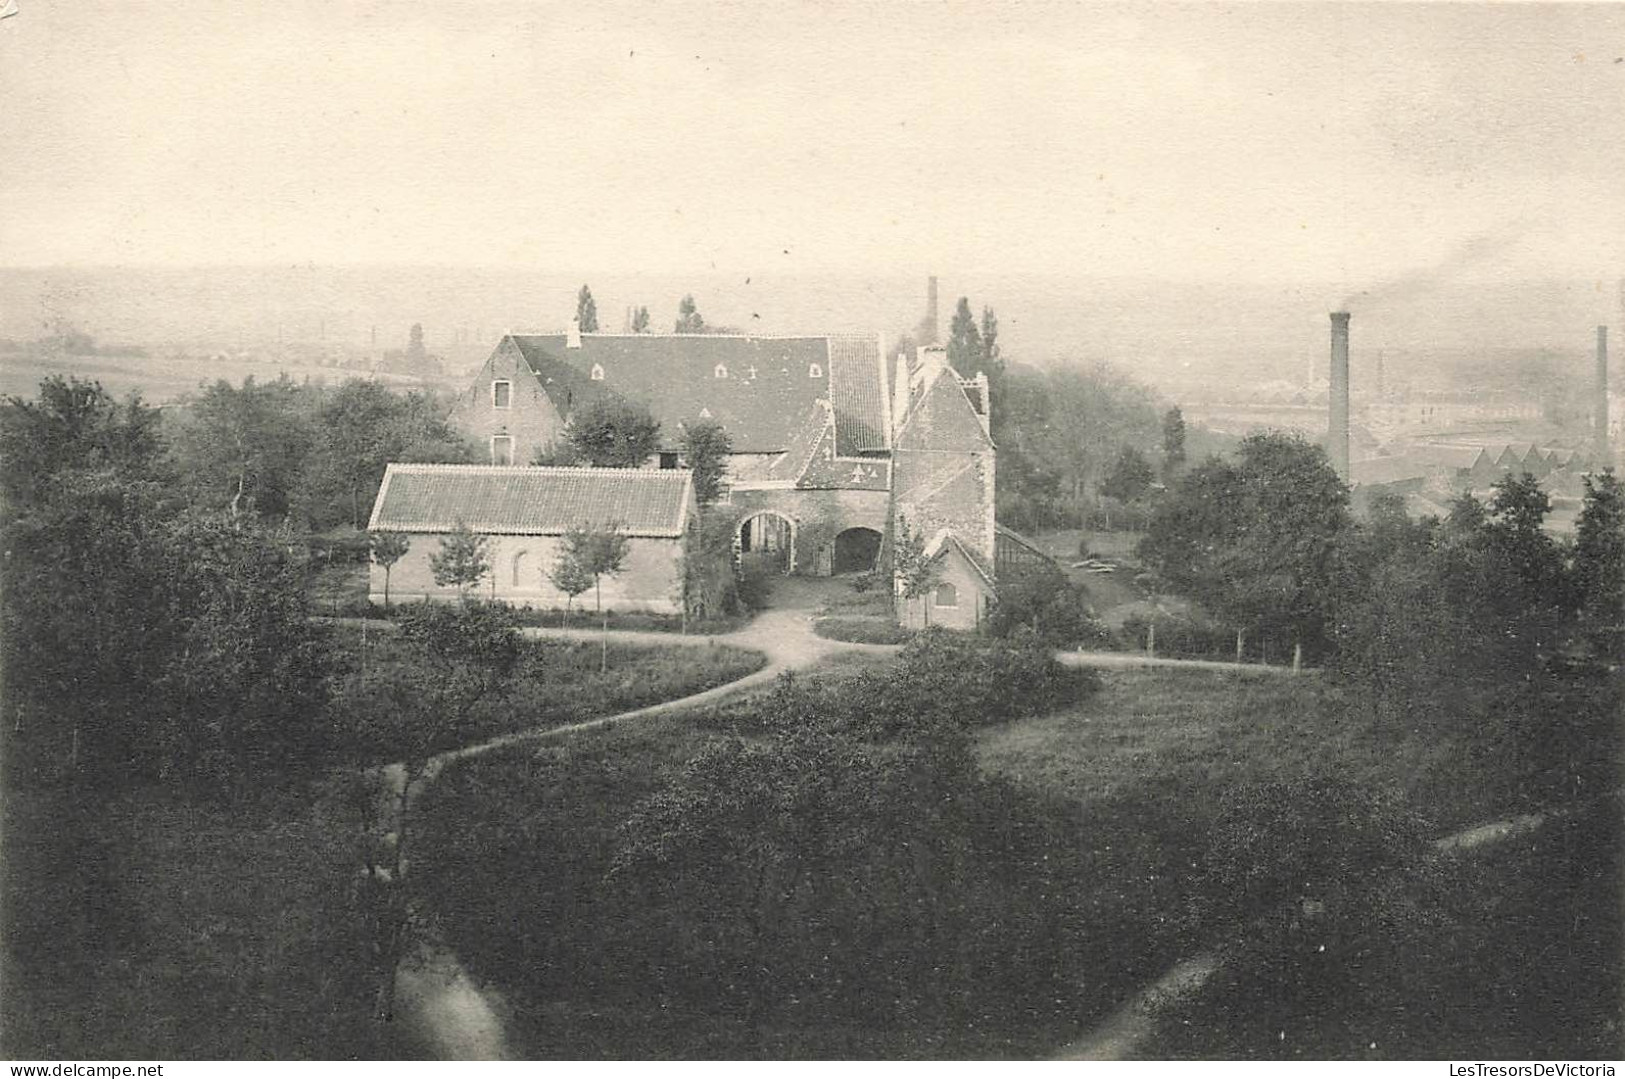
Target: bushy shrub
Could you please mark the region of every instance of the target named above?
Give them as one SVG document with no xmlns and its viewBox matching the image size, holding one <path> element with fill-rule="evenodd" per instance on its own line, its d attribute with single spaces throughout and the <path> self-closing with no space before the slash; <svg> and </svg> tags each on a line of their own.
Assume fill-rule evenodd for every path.
<svg viewBox="0 0 1625 1079">
<path fill-rule="evenodd" d="M 991 612 L 988 624 L 990 632 L 999 637 L 1008 637 L 1023 629 L 1054 647 L 1074 648 L 1102 646 L 1110 637 L 1104 627 L 1092 617 L 1086 591 L 1055 568 L 1007 574 L 999 583 L 997 601 Z"/>
<path fill-rule="evenodd" d="M 1055 660 L 1050 648 L 1029 634 L 995 644 L 942 629 L 931 629 L 915 634 L 892 667 L 840 681 L 787 682 L 756 723 L 764 727 L 817 729 L 871 741 L 950 741 L 975 728 L 1045 713 L 1082 699 L 1100 688 L 1098 676 L 1090 670 L 1064 667 Z"/>
</svg>

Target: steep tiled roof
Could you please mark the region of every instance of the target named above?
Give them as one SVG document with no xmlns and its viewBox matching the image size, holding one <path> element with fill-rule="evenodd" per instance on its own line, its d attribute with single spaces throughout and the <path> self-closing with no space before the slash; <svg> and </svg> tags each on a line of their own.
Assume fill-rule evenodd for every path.
<svg viewBox="0 0 1625 1079">
<path fill-rule="evenodd" d="M 369 530 L 428 533 L 451 531 L 460 521 L 476 532 L 491 534 L 556 535 L 575 527 L 615 526 L 630 536 L 679 537 L 685 527 L 691 480 L 687 470 L 661 470 L 390 464 L 376 500 Z"/>
<path fill-rule="evenodd" d="M 514 342 L 562 412 L 611 391 L 650 409 L 660 422 L 663 448 L 677 449 L 684 425 L 707 419 L 723 424 L 732 439 L 735 452 L 763 453 L 784 451 L 814 401 L 836 394 L 835 408 L 853 446 L 850 451 L 884 447 L 884 404 L 874 338 L 756 337 L 729 335 L 581 335 L 581 348 L 568 348 L 562 335 L 512 335 Z M 602 368 L 603 380 L 591 380 L 593 367 Z"/>
<path fill-rule="evenodd" d="M 887 383 L 877 337 L 869 336 L 829 337 L 831 400 L 835 410 L 837 448 L 839 455 L 846 456 L 887 448 Z"/>
</svg>

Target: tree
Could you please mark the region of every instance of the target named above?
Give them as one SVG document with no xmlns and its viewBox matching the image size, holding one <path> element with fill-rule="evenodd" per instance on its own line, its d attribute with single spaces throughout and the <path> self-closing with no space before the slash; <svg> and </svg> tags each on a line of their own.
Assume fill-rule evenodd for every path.
<svg viewBox="0 0 1625 1079">
<path fill-rule="evenodd" d="M 991 306 L 984 306 L 982 314 L 980 336 L 982 351 L 980 369 L 986 373 L 991 383 L 997 385 L 1003 373 L 1004 365 L 1001 348 L 998 343 L 998 320 Z"/>
<path fill-rule="evenodd" d="M 1274 638 L 1287 649 L 1299 642 L 1311 656 L 1325 649 L 1333 600 L 1338 546 L 1350 526 L 1347 488 L 1332 470 L 1322 449 L 1297 437 L 1273 433 L 1245 438 L 1235 464 L 1214 457 L 1186 473 L 1169 496 L 1156 503 L 1139 555 L 1168 584 L 1194 598 L 1239 629 L 1259 631 L 1266 641 Z"/>
<path fill-rule="evenodd" d="M 691 294 L 687 294 L 680 300 L 678 318 L 675 325 L 675 332 L 681 334 L 697 334 L 706 332 L 706 324 L 698 311 L 694 298 Z"/>
<path fill-rule="evenodd" d="M 1574 576 L 1582 619 L 1590 629 L 1599 652 L 1616 660 L 1621 658 L 1621 646 L 1625 644 L 1625 542 L 1625 486 L 1609 469 L 1598 475 L 1586 475 L 1584 502 L 1578 523 L 1574 552 Z"/>
<path fill-rule="evenodd" d="M 701 507 L 711 504 L 719 497 L 732 447 L 731 439 L 721 424 L 711 421 L 702 421 L 685 427 L 681 442 L 684 465 L 692 472 L 696 500 Z"/>
<path fill-rule="evenodd" d="M 12 511 L 54 498 L 57 477 L 66 470 L 85 469 L 106 471 L 133 480 L 158 478 L 162 473 L 163 449 L 160 412 L 143 404 L 138 394 L 129 396 L 121 405 L 97 382 L 52 375 L 41 381 L 37 402 L 8 395 L 0 405 L 0 458 L 6 465 L 0 472 L 0 489 Z"/>
<path fill-rule="evenodd" d="M 594 581 L 583 553 L 590 549 L 590 543 L 583 537 L 576 534 L 581 530 L 567 532 L 554 566 L 548 576 L 549 581 L 567 597 L 565 617 L 567 622 L 569 610 L 574 598 L 593 586 Z"/>
<path fill-rule="evenodd" d="M 1162 418 L 1163 478 L 1165 483 L 1169 483 L 1183 466 L 1186 459 L 1186 429 L 1181 410 L 1177 406 L 1168 410 Z"/>
<path fill-rule="evenodd" d="M 607 669 L 607 613 L 603 610 L 601 600 L 601 579 L 606 576 L 614 577 L 623 569 L 629 549 L 630 539 L 612 525 L 598 528 L 572 528 L 564 535 L 558 567 L 569 566 L 566 578 L 573 584 L 580 578 L 588 579 L 595 591 L 595 610 L 601 614 L 603 637 L 601 653 L 601 670 Z"/>
<path fill-rule="evenodd" d="M 639 306 L 632 316 L 631 331 L 636 334 L 643 334 L 649 332 L 650 318 L 647 306 Z"/>
<path fill-rule="evenodd" d="M 411 543 L 405 534 L 394 532 L 375 532 L 369 533 L 369 548 L 373 560 L 384 568 L 385 574 L 384 605 L 387 610 L 390 604 L 390 577 L 392 566 L 408 552 Z"/>
<path fill-rule="evenodd" d="M 252 509 L 267 518 L 280 519 L 289 513 L 316 436 L 310 421 L 308 395 L 286 377 L 262 385 L 249 376 L 240 389 L 221 379 L 212 385 L 183 412 L 173 449 L 177 469 L 193 489 L 195 499 L 206 508 L 227 508 L 234 516 Z"/>
<path fill-rule="evenodd" d="M 1101 487 L 1101 492 L 1108 497 L 1127 503 L 1137 502 L 1149 492 L 1154 476 L 1150 463 L 1138 449 L 1132 446 L 1124 445 Z"/>
<path fill-rule="evenodd" d="M 600 397 L 576 412 L 571 418 L 565 437 L 592 467 L 638 468 L 659 448 L 660 424 L 647 409 L 616 397 Z"/>
<path fill-rule="evenodd" d="M 389 462 L 465 463 L 471 459 L 468 445 L 447 423 L 444 409 L 433 397 L 417 392 L 398 394 L 372 379 L 351 378 L 322 398 L 315 410 L 312 451 L 304 461 L 298 487 L 300 508 L 312 527 L 324 528 L 346 520 L 352 528 L 360 529 Z"/>
<path fill-rule="evenodd" d="M 906 602 L 927 596 L 936 588 L 941 576 L 941 565 L 935 558 L 925 555 L 925 538 L 911 529 L 906 519 L 899 514 L 893 553 L 894 576 L 896 591 Z M 926 623 L 929 623 L 929 604 L 924 606 Z"/>
<path fill-rule="evenodd" d="M 577 297 L 577 305 L 576 318 L 580 332 L 587 333 L 598 333 L 599 327 L 596 304 L 588 286 L 583 283 Z"/>
<path fill-rule="evenodd" d="M 468 587 L 477 585 L 491 570 L 489 558 L 489 539 L 485 536 L 473 532 L 459 519 L 453 531 L 440 538 L 440 553 L 430 556 L 430 566 L 437 586 L 457 586 L 460 600 L 466 604 Z"/>
<path fill-rule="evenodd" d="M 985 359 L 984 346 L 967 297 L 960 297 L 950 327 L 949 338 L 946 346 L 948 363 L 963 376 L 973 376 Z"/>
</svg>

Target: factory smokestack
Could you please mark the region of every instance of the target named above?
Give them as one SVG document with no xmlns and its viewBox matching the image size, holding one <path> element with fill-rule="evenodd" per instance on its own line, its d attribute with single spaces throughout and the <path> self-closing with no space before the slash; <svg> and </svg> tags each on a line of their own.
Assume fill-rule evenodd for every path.
<svg viewBox="0 0 1625 1079">
<path fill-rule="evenodd" d="M 1327 453 L 1338 477 L 1346 483 L 1350 480 L 1349 381 L 1349 331 L 1350 313 L 1345 311 L 1331 312 L 1331 346 L 1329 380 L 1329 415 L 1327 441 Z"/>
<path fill-rule="evenodd" d="M 1607 353 L 1607 325 L 1598 325 L 1596 331 L 1596 360 L 1594 394 L 1593 434 L 1597 467 L 1602 468 L 1610 461 L 1608 428 L 1609 420 Z"/>
<path fill-rule="evenodd" d="M 938 278 L 933 275 L 928 278 L 927 310 L 917 329 L 918 346 L 935 345 L 939 339 Z"/>
</svg>

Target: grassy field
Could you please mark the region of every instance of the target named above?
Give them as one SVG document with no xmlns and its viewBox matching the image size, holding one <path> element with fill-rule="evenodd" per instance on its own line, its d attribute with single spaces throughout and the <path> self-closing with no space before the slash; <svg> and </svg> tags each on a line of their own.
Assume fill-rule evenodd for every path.
<svg viewBox="0 0 1625 1079">
<path fill-rule="evenodd" d="M 1443 831 L 1506 810 L 1489 787 L 1472 782 L 1476 765 L 1462 744 L 1431 734 L 1375 727 L 1343 690 L 1316 677 L 1267 679 L 1240 677 L 1226 673 L 1164 669 L 1105 673 L 1105 692 L 1075 709 L 1016 723 L 985 734 L 980 751 L 983 765 L 1041 789 L 1093 806 L 1143 800 L 1152 806 L 1177 802 L 1182 816 L 1195 823 L 1228 787 L 1240 781 L 1287 779 L 1331 770 L 1356 782 L 1397 787 Z"/>
<path fill-rule="evenodd" d="M 412 1058 L 422 1050 L 409 1036 L 374 1024 L 367 941 L 350 898 L 359 864 L 360 820 L 322 778 L 269 778 L 247 799 L 229 804 L 190 800 L 160 786 L 83 796 L 64 791 L 7 791 L 4 802 L 4 857 L 0 885 L 0 928 L 7 945 L 0 973 L 6 991 L 0 1050 L 10 1058 L 229 1059 L 286 1058 Z M 548 643 L 532 650 L 543 663 L 470 737 L 603 715 L 698 691 L 760 667 L 762 656 L 736 649 L 700 646 L 610 647 L 608 674 L 599 675 L 597 643 Z M 369 664 L 399 662 L 393 643 L 373 633 Z M 359 635 L 345 629 L 334 636 L 354 657 Z M 389 759 L 389 746 L 377 746 L 370 758 Z"/>
<path fill-rule="evenodd" d="M 1625 1050 L 1622 1022 L 1625 946 L 1621 915 L 1625 908 L 1625 834 L 1618 800 L 1485 851 L 1452 858 L 1452 885 L 1427 912 L 1426 921 L 1411 932 L 1371 939 L 1311 930 L 1252 949 L 1223 969 L 1197 996 L 1163 1014 L 1155 1035 L 1135 1054 L 1144 1059 L 1431 1059 L 1618 1060 Z M 1295 984 L 1291 995 L 1280 992 L 1283 979 Z"/>
<path fill-rule="evenodd" d="M 545 639 L 524 641 L 521 663 L 508 695 L 477 706 L 466 725 L 438 749 L 448 749 L 519 730 L 557 726 L 679 698 L 730 682 L 761 668 L 766 659 L 761 653 L 713 643 L 650 646 L 611 640 L 606 649 L 602 641 L 578 639 Z M 368 632 L 365 663 L 369 678 L 387 678 L 390 668 L 414 662 L 398 635 L 385 629 Z M 327 630 L 338 651 L 340 667 L 354 676 L 362 670 L 361 630 L 350 626 L 333 626 Z M 396 752 L 392 746 L 363 744 L 352 748 L 366 760 L 391 760 Z"/>
<path fill-rule="evenodd" d="M 1221 944 L 1245 955 L 1193 1003 L 1170 1014 L 1145 1058 L 1510 1057 L 1569 1056 L 1619 1045 L 1621 866 L 1617 802 L 1606 820 L 1593 816 L 1441 871 L 1441 882 L 1399 903 L 1413 918 L 1399 935 L 1352 917 L 1334 937 L 1312 937 L 1310 925 L 1276 937 L 1214 937 L 1188 917 L 1213 899 L 1202 891 L 1211 827 L 1227 793 L 1244 784 L 1334 776 L 1361 790 L 1391 792 L 1430 836 L 1528 811 L 1551 797 L 1509 778 L 1517 767 L 1468 737 L 1376 725 L 1352 695 L 1320 678 L 1242 680 L 1226 674 L 1164 670 L 1105 674 L 1105 691 L 1077 708 L 988 730 L 981 739 L 980 761 L 1031 789 L 1075 800 L 1086 822 L 1083 837 L 1100 884 L 1092 901 L 1146 957 L 1139 980 L 1150 983 L 1172 961 Z M 1599 773 L 1606 780 L 1611 747 L 1598 745 Z M 1105 946 L 1108 973 L 1121 950 Z"/>
</svg>

